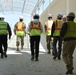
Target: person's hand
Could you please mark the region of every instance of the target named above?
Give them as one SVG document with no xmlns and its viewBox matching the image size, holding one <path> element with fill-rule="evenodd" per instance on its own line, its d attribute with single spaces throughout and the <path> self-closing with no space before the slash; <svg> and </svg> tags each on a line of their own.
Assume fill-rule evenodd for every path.
<svg viewBox="0 0 76 75">
<path fill-rule="evenodd" d="M 9 41 L 11 38 L 11 36 L 9 36 Z"/>
</svg>

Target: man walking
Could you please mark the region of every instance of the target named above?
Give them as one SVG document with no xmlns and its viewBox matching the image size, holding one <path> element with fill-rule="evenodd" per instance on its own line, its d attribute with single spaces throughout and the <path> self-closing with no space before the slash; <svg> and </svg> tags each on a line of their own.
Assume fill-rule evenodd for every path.
<svg viewBox="0 0 76 75">
<path fill-rule="evenodd" d="M 19 22 L 16 23 L 14 27 L 14 32 L 17 37 L 16 41 L 17 51 L 19 51 L 19 46 L 21 43 L 21 49 L 23 49 L 24 43 L 24 37 L 26 34 L 25 27 L 26 29 L 25 23 L 23 21 L 23 16 L 20 16 L 19 18 Z"/>
<path fill-rule="evenodd" d="M 76 23 L 74 22 L 75 14 L 72 12 L 70 12 L 67 17 L 67 22 L 64 23 L 61 29 L 60 35 L 63 40 L 64 40 L 63 48 L 63 52 L 62 56 L 63 54 L 63 59 L 66 65 L 66 70 L 67 68 L 66 74 L 73 74 L 73 68 L 74 70 L 73 61 L 73 55 L 76 45 Z"/>
<path fill-rule="evenodd" d="M 63 17 L 62 13 L 58 13 L 57 18 L 53 23 L 52 27 L 52 31 L 53 41 L 53 45 L 54 55 L 53 59 L 56 59 L 58 56 L 58 60 L 62 59 L 61 58 L 61 54 L 62 46 L 62 39 L 60 37 L 60 30 L 62 26 L 63 23 L 62 18 Z M 57 46 L 58 44 L 58 48 Z"/>
<path fill-rule="evenodd" d="M 36 13 L 33 17 L 33 21 L 31 21 L 29 25 L 28 30 L 30 34 L 30 42 L 31 56 L 31 60 L 34 60 L 34 58 L 37 62 L 39 59 L 38 60 L 39 54 L 39 46 L 40 42 L 41 34 L 43 31 L 41 23 L 39 20 L 39 15 L 37 14 Z"/>
<path fill-rule="evenodd" d="M 52 14 L 49 14 L 48 16 L 48 20 L 49 21 L 45 22 L 45 29 L 46 37 L 47 49 L 47 53 L 50 54 L 51 53 L 50 48 L 51 50 L 51 45 L 50 47 L 51 43 L 50 45 L 51 41 L 51 30 L 53 22 L 52 18 Z"/>
<path fill-rule="evenodd" d="M 3 58 L 3 57 L 7 58 L 7 46 L 8 48 L 7 40 L 8 42 L 7 38 L 8 40 L 7 35 L 9 35 L 9 39 L 11 39 L 11 35 L 12 35 L 11 29 L 8 22 L 5 22 L 4 19 L 5 18 L 4 15 L 0 15 L 0 46 L 1 58 Z"/>
</svg>

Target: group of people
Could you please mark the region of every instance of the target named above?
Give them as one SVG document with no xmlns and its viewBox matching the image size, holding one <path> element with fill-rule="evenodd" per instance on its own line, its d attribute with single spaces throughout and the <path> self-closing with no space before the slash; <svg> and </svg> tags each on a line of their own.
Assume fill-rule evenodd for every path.
<svg viewBox="0 0 76 75">
<path fill-rule="evenodd" d="M 48 20 L 49 21 L 45 22 L 45 27 L 44 25 L 46 36 L 46 40 L 47 44 L 46 42 L 47 52 L 49 54 L 51 54 L 51 48 L 52 50 L 53 56 L 54 61 L 57 57 L 59 61 L 61 58 L 61 53 L 62 51 L 62 56 L 64 61 L 66 65 L 67 70 L 66 74 L 73 74 L 73 68 L 74 70 L 73 61 L 73 53 L 75 49 L 76 45 L 76 23 L 74 22 L 75 14 L 72 12 L 71 12 L 66 16 L 64 16 L 60 13 L 58 13 L 57 18 L 55 21 L 53 21 L 52 16 L 52 14 L 49 14 L 48 16 Z M 29 25 L 28 26 L 28 33 L 30 37 L 30 42 L 31 58 L 32 62 L 33 60 L 38 61 L 39 59 L 38 60 L 39 56 L 39 47 L 41 36 L 42 31 L 43 33 L 43 27 L 40 21 L 39 20 L 40 16 L 37 14 L 36 13 L 33 17 L 33 21 L 30 21 Z M 8 48 L 7 40 L 8 42 L 7 37 L 9 33 L 9 39 L 11 39 L 12 32 L 10 26 L 8 25 L 10 24 L 4 21 L 4 16 L 0 16 L 0 48 L 1 58 L 5 57 L 3 56 L 7 57 L 7 46 Z M 24 43 L 24 36 L 26 36 L 26 26 L 24 22 L 23 21 L 23 17 L 21 16 L 19 20 L 20 21 L 16 23 L 14 27 L 14 33 L 17 37 L 16 43 L 17 49 L 18 52 L 19 50 L 20 40 L 21 42 L 21 49 L 23 49 Z M 51 41 L 52 43 L 52 48 L 51 47 Z M 63 44 L 63 48 L 62 46 Z"/>
<path fill-rule="evenodd" d="M 73 61 L 73 53 L 75 49 L 76 45 L 76 23 L 74 22 L 75 14 L 72 12 L 70 12 L 66 17 L 64 14 L 64 17 L 62 13 L 58 13 L 57 18 L 54 22 L 52 19 L 52 15 L 50 15 L 48 16 L 48 20 L 49 21 L 45 22 L 45 26 L 44 26 L 46 34 L 46 39 L 47 49 L 47 53 L 50 54 L 51 52 L 51 48 L 52 50 L 53 58 L 54 59 L 58 58 L 59 61 L 61 58 L 61 53 L 62 55 L 64 63 L 65 61 L 67 72 L 66 70 L 66 74 L 73 74 L 73 68 L 74 70 Z M 52 45 L 53 46 L 52 49 L 50 44 L 50 43 L 53 42 Z"/>
</svg>

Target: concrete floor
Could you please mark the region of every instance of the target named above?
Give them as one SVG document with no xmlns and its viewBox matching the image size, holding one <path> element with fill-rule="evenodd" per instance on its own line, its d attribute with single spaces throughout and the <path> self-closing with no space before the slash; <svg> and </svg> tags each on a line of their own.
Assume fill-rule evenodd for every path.
<svg viewBox="0 0 76 75">
<path fill-rule="evenodd" d="M 16 38 L 14 35 L 10 41 L 8 41 L 8 52 L 7 50 L 8 57 L 3 59 L 0 58 L 0 75 L 65 75 L 66 69 L 65 65 L 63 61 L 63 59 L 59 60 L 58 59 L 54 60 L 53 61 L 53 56 L 51 54 L 47 54 L 46 47 L 45 36 L 46 35 L 42 34 L 40 46 L 40 50 L 39 61 L 31 61 L 30 49 L 29 44 L 30 46 L 29 42 L 29 38 L 28 34 L 25 38 L 25 44 L 24 49 L 19 51 L 20 52 L 16 51 L 15 40 L 16 42 Z M 72 75 L 76 75 L 76 58 L 75 60 L 76 55 L 76 51 L 75 49 L 74 56 L 74 66 L 75 70 L 74 68 L 74 74 Z"/>
</svg>

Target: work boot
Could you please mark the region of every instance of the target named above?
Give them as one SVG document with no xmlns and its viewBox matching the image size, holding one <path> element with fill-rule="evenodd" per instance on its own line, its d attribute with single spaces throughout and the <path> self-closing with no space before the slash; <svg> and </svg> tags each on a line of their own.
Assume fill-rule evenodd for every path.
<svg viewBox="0 0 76 75">
<path fill-rule="evenodd" d="M 21 46 L 21 49 L 23 49 L 23 46 Z"/>
<path fill-rule="evenodd" d="M 50 54 L 51 54 L 50 50 L 49 49 L 47 53 Z"/>
<path fill-rule="evenodd" d="M 67 66 L 67 70 L 66 74 L 73 74 L 73 69 L 75 68 L 70 66 L 72 65 L 67 65 L 66 68 Z"/>
<path fill-rule="evenodd" d="M 35 61 L 39 61 L 38 56 L 37 58 L 36 56 Z"/>
<path fill-rule="evenodd" d="M 5 51 L 4 54 L 5 58 L 7 58 L 7 55 Z"/>
<path fill-rule="evenodd" d="M 53 59 L 56 59 L 56 57 L 53 57 Z"/>
<path fill-rule="evenodd" d="M 68 74 L 73 74 L 73 71 L 71 70 L 69 70 L 65 73 Z"/>
<path fill-rule="evenodd" d="M 1 58 L 3 58 L 3 53 L 1 53 Z"/>
<path fill-rule="evenodd" d="M 31 58 L 32 62 L 34 60 L 34 56 L 32 56 Z"/>
<path fill-rule="evenodd" d="M 58 56 L 58 60 L 62 59 L 60 58 L 62 57 Z"/>
<path fill-rule="evenodd" d="M 17 51 L 19 51 L 19 47 L 17 47 Z"/>
<path fill-rule="evenodd" d="M 52 54 L 54 57 L 54 51 L 52 49 Z"/>
</svg>

